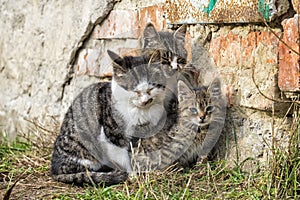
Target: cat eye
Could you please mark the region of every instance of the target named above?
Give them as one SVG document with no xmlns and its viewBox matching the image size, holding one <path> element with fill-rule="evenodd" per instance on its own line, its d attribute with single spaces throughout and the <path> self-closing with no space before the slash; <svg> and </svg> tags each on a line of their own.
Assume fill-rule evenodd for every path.
<svg viewBox="0 0 300 200">
<path fill-rule="evenodd" d="M 180 57 L 177 59 L 177 63 L 182 64 L 186 64 L 186 59 Z"/>
<path fill-rule="evenodd" d="M 153 87 L 148 89 L 147 90 L 146 92 L 149 96 L 150 94 L 150 92 L 155 88 Z"/>
<path fill-rule="evenodd" d="M 214 106 L 208 106 L 205 108 L 205 112 L 208 113 L 212 113 L 214 109 Z"/>
<path fill-rule="evenodd" d="M 155 88 L 165 88 L 165 86 L 161 84 L 157 83 L 148 83 L 153 86 L 152 90 L 155 86 Z"/>
<path fill-rule="evenodd" d="M 195 115 L 199 114 L 198 113 L 198 110 L 196 108 L 192 107 L 193 108 L 189 108 L 190 112 Z"/>
<path fill-rule="evenodd" d="M 138 96 L 141 96 L 141 91 L 139 90 L 134 90 L 135 94 L 136 92 Z"/>
</svg>

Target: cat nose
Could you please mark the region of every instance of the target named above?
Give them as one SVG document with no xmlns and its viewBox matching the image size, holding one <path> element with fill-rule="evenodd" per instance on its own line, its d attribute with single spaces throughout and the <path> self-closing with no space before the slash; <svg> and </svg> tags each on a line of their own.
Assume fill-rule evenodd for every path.
<svg viewBox="0 0 300 200">
<path fill-rule="evenodd" d="M 203 121 L 205 118 L 205 113 L 203 112 L 199 112 L 198 116 L 200 120 L 199 121 L 203 122 Z"/>
<path fill-rule="evenodd" d="M 179 67 L 177 67 L 177 63 L 173 62 L 171 62 L 171 65 L 172 69 L 176 69 L 175 70 Z"/>
<path fill-rule="evenodd" d="M 141 102 L 141 105 L 144 106 L 151 103 L 153 100 L 153 98 L 150 98 L 146 100 Z"/>
</svg>

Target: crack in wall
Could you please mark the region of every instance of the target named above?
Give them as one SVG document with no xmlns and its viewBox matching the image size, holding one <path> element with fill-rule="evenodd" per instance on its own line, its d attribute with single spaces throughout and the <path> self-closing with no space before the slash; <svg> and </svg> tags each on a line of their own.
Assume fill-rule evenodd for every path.
<svg viewBox="0 0 300 200">
<path fill-rule="evenodd" d="M 67 65 L 68 72 L 66 76 L 62 85 L 62 92 L 60 96 L 57 101 L 61 103 L 64 97 L 65 90 L 65 86 L 66 87 L 71 84 L 72 79 L 73 80 L 75 72 L 75 69 L 74 69 L 77 58 L 80 51 L 83 47 L 84 45 L 90 37 L 96 25 L 100 24 L 107 19 L 107 17 L 113 9 L 116 3 L 121 1 L 119 0 L 115 0 L 117 1 L 112 1 L 107 3 L 105 11 L 103 12 L 101 16 L 97 17 L 97 18 L 94 23 L 90 20 L 89 24 L 87 26 L 85 31 L 83 35 L 78 42 L 76 46 L 71 53 L 70 58 Z"/>
</svg>

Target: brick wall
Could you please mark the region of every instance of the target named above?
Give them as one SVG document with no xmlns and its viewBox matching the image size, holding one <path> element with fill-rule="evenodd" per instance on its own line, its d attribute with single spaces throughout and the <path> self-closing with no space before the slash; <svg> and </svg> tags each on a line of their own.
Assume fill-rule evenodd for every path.
<svg viewBox="0 0 300 200">
<path fill-rule="evenodd" d="M 278 69 L 279 67 L 278 79 L 278 83 L 279 87 L 282 91 L 295 92 L 300 92 L 300 85 L 299 80 L 300 82 L 299 65 L 300 62 L 299 57 L 299 47 L 300 43 L 299 32 L 299 22 L 300 16 L 296 14 L 293 18 L 285 19 L 282 23 L 283 29 L 283 33 L 282 42 L 280 42 L 278 47 L 279 51 L 279 62 Z"/>
<path fill-rule="evenodd" d="M 299 40 L 298 19 L 296 14 L 295 17 L 283 20 L 282 24 L 283 28 L 283 32 L 279 29 L 272 29 L 272 32 L 264 26 L 233 26 L 222 28 L 218 31 L 214 32 L 210 45 L 209 50 L 216 66 L 225 78 L 231 77 L 231 81 L 227 80 L 227 84 L 231 84 L 234 79 L 238 76 L 243 79 L 248 79 L 251 75 L 252 68 L 255 67 L 258 79 L 264 79 L 265 83 L 260 80 L 262 89 L 269 97 L 279 97 L 275 93 L 277 85 L 283 91 L 299 91 L 299 54 L 292 51 L 275 36 L 274 33 L 292 48 L 296 51 L 299 51 Z M 111 75 L 110 61 L 105 50 L 110 49 L 122 54 L 130 52 L 135 49 L 140 47 L 139 39 L 144 28 L 147 22 L 152 22 L 158 30 L 166 29 L 166 20 L 164 17 L 164 3 L 155 1 L 148 3 L 137 3 L 134 1 L 121 1 L 102 24 L 96 26 L 90 38 L 92 45 L 88 45 L 79 54 L 76 68 L 79 74 L 88 74 L 102 77 Z M 257 102 L 253 101 L 253 105 L 241 102 L 247 106 L 262 109 L 270 108 L 270 102 L 266 101 L 257 106 Z M 241 93 L 242 98 L 248 98 L 253 99 L 255 95 L 250 92 Z M 190 50 L 191 42 L 194 38 L 188 33 L 187 50 L 188 48 L 190 58 Z M 241 75 L 236 70 L 230 71 L 228 67 L 233 68 L 244 69 Z M 272 89 L 268 88 L 264 84 L 272 85 Z M 101 43 L 96 49 L 94 43 Z M 299 1 L 295 1 L 294 6 L 297 7 Z M 229 90 L 236 90 L 235 86 Z M 262 98 L 259 94 L 256 98 Z"/>
</svg>

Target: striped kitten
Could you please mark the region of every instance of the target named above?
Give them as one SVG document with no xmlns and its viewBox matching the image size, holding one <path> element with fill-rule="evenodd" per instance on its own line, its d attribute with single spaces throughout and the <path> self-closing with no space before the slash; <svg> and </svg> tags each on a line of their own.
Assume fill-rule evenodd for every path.
<svg viewBox="0 0 300 200">
<path fill-rule="evenodd" d="M 132 137 L 148 137 L 161 129 L 167 129 L 173 125 L 176 118 L 176 113 L 166 100 L 167 96 L 167 92 L 166 78 L 161 72 L 163 64 L 157 63 L 149 63 L 149 58 L 145 56 L 129 57 L 121 57 L 111 51 L 107 51 L 113 61 L 113 66 L 114 74 L 112 83 L 105 83 L 101 82 L 90 86 L 86 88 L 77 96 L 68 110 L 63 121 L 60 132 L 54 144 L 51 165 L 51 175 L 53 179 L 61 182 L 81 184 L 84 183 L 105 183 L 105 185 L 112 185 L 126 180 L 128 176 L 132 171 L 128 149 L 130 145 L 130 141 Z"/>
<path fill-rule="evenodd" d="M 196 93 L 197 105 L 195 112 L 198 117 L 198 124 L 199 126 L 198 131 L 194 139 L 189 147 L 177 160 L 178 165 L 184 167 L 190 167 L 199 161 L 207 157 L 210 152 L 217 142 L 222 130 L 224 124 L 226 112 L 226 100 L 222 94 L 221 87 L 221 83 L 218 78 L 214 78 L 209 86 L 196 86 L 194 89 Z"/>
<path fill-rule="evenodd" d="M 184 46 L 185 44 L 186 26 L 182 26 L 174 32 L 162 31 L 157 31 L 152 23 L 148 23 L 145 28 L 143 32 L 143 54 L 154 57 L 159 59 L 158 62 L 160 62 L 166 66 L 163 70 L 165 75 L 170 78 L 168 80 L 168 85 L 174 86 L 170 88 L 175 95 L 177 91 L 177 71 L 179 71 L 185 66 L 187 57 L 187 52 Z"/>
<path fill-rule="evenodd" d="M 179 28 L 174 32 L 160 31 L 156 31 L 155 27 L 150 23 L 148 23 L 145 28 L 143 34 L 143 53 L 145 54 L 149 53 L 152 54 L 155 52 L 159 52 L 162 63 L 171 66 L 171 69 L 182 69 L 186 63 L 187 56 L 187 52 L 184 46 L 185 42 L 186 26 L 184 25 Z M 168 72 L 174 72 L 173 70 Z"/>
</svg>

